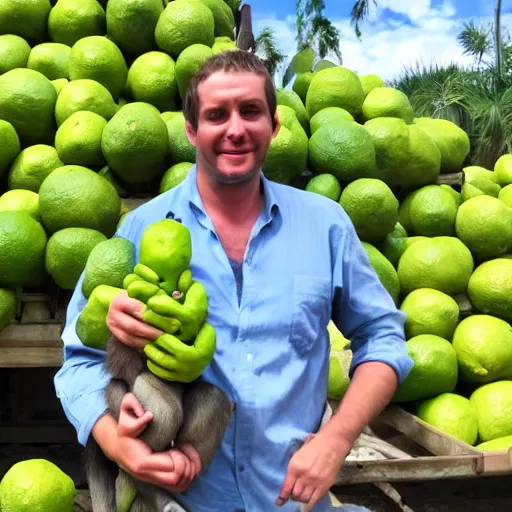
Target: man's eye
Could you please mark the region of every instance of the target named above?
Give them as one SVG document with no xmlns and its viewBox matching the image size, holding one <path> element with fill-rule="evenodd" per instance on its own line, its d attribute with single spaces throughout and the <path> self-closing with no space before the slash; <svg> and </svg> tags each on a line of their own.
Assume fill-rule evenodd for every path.
<svg viewBox="0 0 512 512">
<path fill-rule="evenodd" d="M 208 113 L 207 117 L 208 119 L 213 121 L 221 119 L 224 115 L 224 112 L 222 111 L 212 111 Z"/>
<path fill-rule="evenodd" d="M 253 108 L 248 108 L 243 110 L 243 114 L 249 117 L 253 117 L 257 115 L 259 113 L 259 109 Z"/>
</svg>

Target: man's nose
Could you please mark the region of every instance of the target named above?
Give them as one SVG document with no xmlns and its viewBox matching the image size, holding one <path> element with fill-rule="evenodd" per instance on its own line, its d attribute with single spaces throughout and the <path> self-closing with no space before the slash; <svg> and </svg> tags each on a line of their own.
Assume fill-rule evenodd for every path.
<svg viewBox="0 0 512 512">
<path fill-rule="evenodd" d="M 238 113 L 235 113 L 230 116 L 227 129 L 227 136 L 234 139 L 241 139 L 244 135 L 244 128 L 243 121 Z"/>
</svg>

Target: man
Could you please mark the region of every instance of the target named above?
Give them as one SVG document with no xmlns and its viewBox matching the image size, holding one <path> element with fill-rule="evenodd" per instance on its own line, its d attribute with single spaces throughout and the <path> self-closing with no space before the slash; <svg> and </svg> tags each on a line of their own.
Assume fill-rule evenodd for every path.
<svg viewBox="0 0 512 512">
<path fill-rule="evenodd" d="M 265 512 L 273 510 L 297 511 L 302 502 L 306 510 L 325 511 L 332 510 L 327 493 L 360 431 L 385 407 L 413 364 L 406 352 L 403 328 L 404 318 L 378 280 L 346 214 L 337 203 L 318 195 L 267 181 L 260 171 L 271 140 L 279 131 L 275 94 L 270 76 L 259 59 L 247 52 L 228 52 L 212 57 L 190 83 L 184 108 L 187 136 L 197 150 L 197 163 L 180 185 L 161 195 L 129 214 L 117 234 L 130 240 L 137 246 L 143 229 L 170 214 L 180 219 L 191 231 L 193 253 L 191 267 L 194 277 L 205 285 L 209 298 L 209 321 L 217 331 L 217 353 L 201 377 L 221 387 L 237 406 L 222 444 L 210 467 L 196 478 L 189 468 L 175 468 L 166 453 L 153 454 L 139 439 L 117 435 L 116 422 L 108 412 L 102 394 L 109 377 L 103 369 L 104 353 L 84 347 L 75 334 L 76 318 L 85 304 L 80 280 L 70 302 L 64 335 L 66 361 L 55 379 L 57 393 L 82 445 L 91 433 L 108 456 L 138 478 L 158 484 L 176 494 L 176 499 L 190 512 Z M 354 354 L 351 384 L 336 414 L 320 428 L 327 392 L 329 341 L 326 326 L 331 317 L 351 343 Z M 129 346 L 142 347 L 160 333 L 141 321 L 140 304 L 122 293 L 111 303 L 107 322 L 112 333 Z"/>
</svg>

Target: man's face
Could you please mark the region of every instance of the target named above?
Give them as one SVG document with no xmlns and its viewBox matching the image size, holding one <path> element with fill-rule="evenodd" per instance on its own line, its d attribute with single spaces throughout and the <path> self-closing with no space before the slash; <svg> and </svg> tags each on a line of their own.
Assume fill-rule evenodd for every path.
<svg viewBox="0 0 512 512">
<path fill-rule="evenodd" d="M 258 173 L 264 161 L 271 141 L 278 128 L 273 132 L 272 124 L 265 94 L 265 81 L 263 76 L 248 72 L 216 72 L 198 86 L 199 106 L 197 131 L 194 131 L 190 123 L 186 124 L 187 135 L 192 144 L 197 147 L 197 165 L 218 183 L 227 184 L 245 183 Z"/>
</svg>

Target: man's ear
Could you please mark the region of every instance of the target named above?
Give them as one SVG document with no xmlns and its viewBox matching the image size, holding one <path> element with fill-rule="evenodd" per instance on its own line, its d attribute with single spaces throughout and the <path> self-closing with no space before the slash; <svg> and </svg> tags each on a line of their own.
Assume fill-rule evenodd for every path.
<svg viewBox="0 0 512 512">
<path fill-rule="evenodd" d="M 191 123 L 187 120 L 185 124 L 185 127 L 186 135 L 189 141 L 192 145 L 196 146 L 197 134 L 193 127 Z"/>
<path fill-rule="evenodd" d="M 277 111 L 276 111 L 274 115 L 274 117 L 272 121 L 272 126 L 273 130 L 272 137 L 275 138 L 279 132 L 281 126 L 279 118 Z"/>
</svg>

